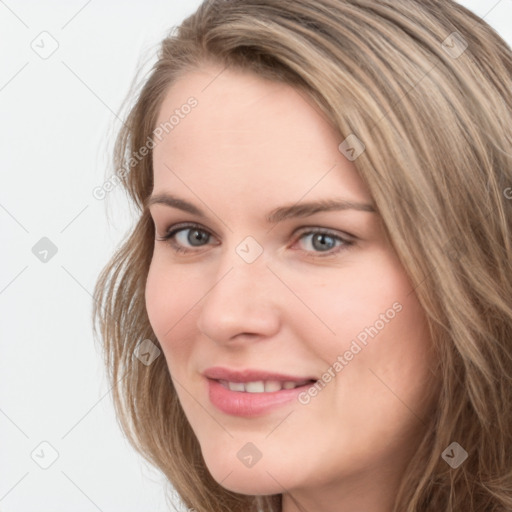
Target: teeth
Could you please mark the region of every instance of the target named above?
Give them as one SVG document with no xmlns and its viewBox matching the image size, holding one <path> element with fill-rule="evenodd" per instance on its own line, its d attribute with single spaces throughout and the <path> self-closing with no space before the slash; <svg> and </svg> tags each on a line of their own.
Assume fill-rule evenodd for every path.
<svg viewBox="0 0 512 512">
<path fill-rule="evenodd" d="M 265 391 L 264 386 L 264 382 L 262 381 L 257 381 L 253 382 L 247 382 L 245 385 L 245 391 L 251 393 L 262 393 Z"/>
<path fill-rule="evenodd" d="M 265 392 L 273 392 L 278 391 L 282 389 L 281 382 L 277 381 L 266 381 L 265 384 Z"/>
<path fill-rule="evenodd" d="M 232 391 L 253 393 L 274 392 L 284 389 L 285 390 L 293 389 L 296 387 L 301 386 L 307 383 L 307 381 L 296 382 L 292 381 L 286 381 L 284 382 L 272 380 L 266 381 L 256 381 L 243 383 L 239 382 L 231 382 L 224 380 L 219 380 L 220 384 L 224 387 Z"/>
<path fill-rule="evenodd" d="M 228 382 L 228 386 L 231 391 L 245 391 L 245 388 L 243 383 L 238 383 Z"/>
</svg>

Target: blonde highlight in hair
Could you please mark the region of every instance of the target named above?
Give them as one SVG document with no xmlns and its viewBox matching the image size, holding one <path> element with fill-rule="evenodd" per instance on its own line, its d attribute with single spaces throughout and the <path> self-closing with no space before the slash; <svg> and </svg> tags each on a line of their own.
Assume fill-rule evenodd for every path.
<svg viewBox="0 0 512 512">
<path fill-rule="evenodd" d="M 207 0 L 162 43 L 158 57 L 116 142 L 115 165 L 126 168 L 129 155 L 144 145 L 153 132 L 160 107 L 167 90 L 180 76 L 209 62 L 239 69 L 294 86 L 310 96 L 344 139 L 354 133 L 367 148 L 353 163 L 370 190 L 386 230 L 425 311 L 439 363 L 436 369 L 436 407 L 402 481 L 395 503 L 394 512 L 495 512 L 512 510 L 512 241 L 512 58 L 510 47 L 482 20 L 452 0 Z M 132 167 L 123 184 L 141 214 L 133 231 L 99 276 L 94 293 L 95 333 L 101 335 L 117 416 L 131 444 L 169 479 L 187 506 L 199 512 L 279 511 L 282 496 L 255 497 L 236 494 L 221 487 L 208 472 L 196 438 L 181 407 L 163 356 L 147 367 L 133 356 L 137 344 L 146 338 L 158 345 L 145 310 L 145 283 L 152 257 L 154 227 L 145 204 L 154 186 L 151 153 Z M 453 470 L 440 456 L 454 440 L 467 450 L 469 459 Z M 456 57 L 449 50 L 454 31 L 469 47 Z"/>
</svg>

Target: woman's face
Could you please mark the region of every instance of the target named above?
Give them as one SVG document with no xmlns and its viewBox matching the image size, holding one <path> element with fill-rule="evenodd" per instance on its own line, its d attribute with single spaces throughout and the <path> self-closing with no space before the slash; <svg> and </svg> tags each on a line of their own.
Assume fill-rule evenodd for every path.
<svg viewBox="0 0 512 512">
<path fill-rule="evenodd" d="M 305 95 L 284 84 L 269 82 L 251 74 L 209 66 L 183 76 L 167 93 L 159 114 L 158 127 L 176 117 L 154 149 L 154 187 L 150 209 L 157 235 L 146 289 L 147 309 L 151 325 L 162 347 L 182 407 L 199 441 L 209 472 L 224 487 L 243 494 L 304 493 L 335 488 L 341 481 L 370 495 L 369 488 L 358 487 L 371 477 L 373 488 L 395 481 L 416 443 L 430 406 L 426 394 L 432 361 L 427 325 L 411 283 L 387 240 L 378 214 L 372 207 L 372 197 L 353 164 L 339 149 L 342 139 Z"/>
</svg>

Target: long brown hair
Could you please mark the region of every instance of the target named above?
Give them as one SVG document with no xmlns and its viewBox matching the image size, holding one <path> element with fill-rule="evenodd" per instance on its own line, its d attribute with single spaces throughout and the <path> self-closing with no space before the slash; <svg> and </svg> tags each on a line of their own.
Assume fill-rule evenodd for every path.
<svg viewBox="0 0 512 512">
<path fill-rule="evenodd" d="M 162 42 L 157 61 L 141 89 L 115 144 L 115 169 L 123 169 L 122 183 L 140 213 L 138 223 L 99 276 L 94 293 L 94 327 L 103 344 L 117 416 L 132 445 L 149 461 L 162 470 L 187 505 L 199 512 L 280 511 L 280 496 L 260 497 L 240 495 L 222 488 L 208 473 L 196 438 L 182 410 L 163 356 L 146 366 L 133 354 L 142 339 L 159 345 L 146 315 L 144 291 L 154 243 L 154 227 L 145 203 L 153 188 L 151 148 L 144 158 L 134 158 L 153 136 L 159 108 L 169 87 L 179 76 L 210 61 L 220 65 L 240 68 L 272 80 L 284 82 L 309 94 L 340 134 L 340 142 L 353 133 L 365 144 L 365 150 L 353 163 L 368 186 L 390 238 L 426 314 L 439 361 L 435 374 L 441 386 L 434 414 L 404 476 L 396 499 L 395 512 L 490 512 L 512 510 L 512 176 L 512 51 L 490 26 L 468 10 L 451 0 L 212 0 L 204 3 Z M 446 463 L 441 454 L 454 441 L 467 451 L 468 458 L 456 470 Z"/>
</svg>

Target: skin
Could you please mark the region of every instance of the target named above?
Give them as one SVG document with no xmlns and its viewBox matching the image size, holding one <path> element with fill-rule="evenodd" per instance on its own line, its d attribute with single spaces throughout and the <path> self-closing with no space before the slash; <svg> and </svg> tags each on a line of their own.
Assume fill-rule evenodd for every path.
<svg viewBox="0 0 512 512">
<path fill-rule="evenodd" d="M 154 149 L 154 194 L 173 193 L 205 211 L 205 218 L 160 203 L 149 206 L 157 236 L 146 288 L 146 305 L 151 324 L 162 348 L 182 406 L 198 439 L 209 471 L 224 488 L 244 494 L 283 494 L 283 511 L 290 512 L 301 510 L 391 512 L 398 483 L 417 445 L 432 404 L 426 395 L 433 357 L 425 317 L 411 283 L 386 236 L 379 213 L 353 210 L 318 212 L 311 216 L 286 219 L 272 226 L 264 218 L 274 207 L 336 197 L 372 205 L 372 197 L 353 165 L 337 148 L 343 140 L 308 97 L 289 86 L 264 80 L 253 74 L 207 64 L 182 76 L 166 93 L 157 124 L 164 122 L 193 95 L 199 103 Z M 242 418 L 221 413 L 209 400 L 206 382 L 201 372 L 212 366 L 261 369 L 294 375 L 321 377 L 365 327 L 373 325 L 396 301 L 403 307 L 306 406 L 295 400 L 258 418 Z M 185 229 L 173 241 L 192 252 L 177 254 L 170 242 L 161 240 L 172 225 L 184 222 L 198 223 L 204 231 L 202 245 L 192 245 Z M 249 235 L 263 248 L 263 253 L 249 265 L 235 249 Z M 263 457 L 250 469 L 240 462 L 236 453 L 249 441 L 261 451 Z M 324 251 L 306 228 L 321 228 L 355 243 L 350 246 L 329 237 Z"/>
</svg>

